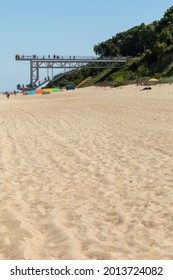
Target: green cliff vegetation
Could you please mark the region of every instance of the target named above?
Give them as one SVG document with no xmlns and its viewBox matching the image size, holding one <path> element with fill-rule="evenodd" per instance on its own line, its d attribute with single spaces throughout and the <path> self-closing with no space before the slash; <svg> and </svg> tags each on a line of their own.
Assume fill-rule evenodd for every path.
<svg viewBox="0 0 173 280">
<path fill-rule="evenodd" d="M 111 38 L 94 46 L 94 51 L 96 55 L 107 57 L 110 56 L 127 56 L 131 59 L 120 69 L 87 69 L 75 70 L 69 75 L 65 75 L 59 81 L 55 79 L 53 84 L 49 83 L 49 86 L 54 87 L 58 85 L 63 86 L 67 83 L 72 82 L 78 85 L 83 83 L 81 82 L 89 77 L 88 82 L 83 84 L 83 86 L 88 86 L 97 84 L 105 86 L 103 85 L 117 86 L 136 82 L 137 79 L 154 76 L 162 82 L 173 81 L 173 5 L 164 14 L 162 18 L 147 25 L 143 23 L 128 30 L 117 34 Z"/>
</svg>

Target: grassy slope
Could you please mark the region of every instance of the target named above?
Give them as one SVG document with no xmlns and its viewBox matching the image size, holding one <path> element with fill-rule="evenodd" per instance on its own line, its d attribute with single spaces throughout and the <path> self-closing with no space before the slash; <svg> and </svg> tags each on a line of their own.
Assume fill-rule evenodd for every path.
<svg viewBox="0 0 173 280">
<path fill-rule="evenodd" d="M 135 82 L 137 77 L 148 76 L 154 76 L 158 78 L 162 82 L 166 81 L 173 82 L 173 53 L 172 49 L 169 49 L 164 52 L 155 54 L 153 53 L 144 55 L 140 58 L 135 58 L 130 61 L 120 69 L 114 69 L 92 70 L 86 69 L 82 71 L 77 69 L 73 74 L 62 77 L 62 79 L 58 79 L 57 82 L 54 79 L 53 87 L 58 87 L 61 81 L 65 80 L 65 83 L 69 83 L 73 82 L 77 86 L 81 84 L 81 87 L 96 85 L 108 86 L 118 86 Z M 141 65 L 148 70 L 147 74 L 143 73 L 139 73 L 138 69 Z M 83 83 L 83 81 L 87 81 Z"/>
</svg>

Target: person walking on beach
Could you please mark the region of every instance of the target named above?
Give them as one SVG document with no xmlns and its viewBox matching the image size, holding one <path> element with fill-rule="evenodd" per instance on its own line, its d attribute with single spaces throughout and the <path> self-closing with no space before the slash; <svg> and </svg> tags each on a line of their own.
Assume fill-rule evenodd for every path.
<svg viewBox="0 0 173 280">
<path fill-rule="evenodd" d="M 7 98 L 8 100 L 10 96 L 10 95 L 11 94 L 7 92 L 6 94 Z"/>
</svg>

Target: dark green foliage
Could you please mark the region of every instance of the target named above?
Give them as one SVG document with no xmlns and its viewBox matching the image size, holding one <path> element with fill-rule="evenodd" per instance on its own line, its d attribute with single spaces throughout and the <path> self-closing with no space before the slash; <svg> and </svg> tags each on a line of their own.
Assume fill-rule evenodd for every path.
<svg viewBox="0 0 173 280">
<path fill-rule="evenodd" d="M 169 46 L 173 44 L 173 6 L 167 10 L 163 17 L 160 21 L 154 21 L 153 23 L 146 25 L 143 23 L 128 30 L 117 34 L 110 39 L 106 41 L 94 46 L 94 50 L 96 54 L 106 56 L 115 55 L 119 54 L 125 56 L 134 56 L 132 57 L 140 56 L 148 50 L 154 51 L 156 47 L 157 48 L 162 50 Z"/>
<path fill-rule="evenodd" d="M 130 56 L 131 58 L 122 68 L 121 70 L 113 69 L 108 71 L 99 69 L 83 69 L 74 71 L 69 75 L 67 74 L 57 81 L 53 81 L 53 87 L 58 85 L 65 86 L 68 82 L 73 82 L 77 85 L 88 77 L 93 77 L 89 85 L 98 84 L 110 84 L 114 86 L 125 84 L 134 81 L 137 77 L 148 76 L 152 76 L 154 75 L 161 78 L 167 77 L 173 75 L 173 67 L 172 63 L 173 59 L 173 6 L 166 11 L 164 15 L 159 21 L 155 21 L 147 25 L 143 23 L 126 31 L 118 33 L 110 39 L 109 39 L 94 46 L 94 53 L 100 56 Z M 48 85 L 51 86 L 51 81 Z"/>
<path fill-rule="evenodd" d="M 168 29 L 172 35 L 173 37 L 173 6 L 171 6 L 165 13 L 163 17 L 164 18 L 160 18 L 162 19 L 160 20 L 156 30 L 159 33 L 161 33 L 163 29 Z"/>
<path fill-rule="evenodd" d="M 139 26 L 134 27 L 125 32 L 118 33 L 118 34 L 110 39 L 95 46 L 94 45 L 94 50 L 96 54 L 106 56 L 111 56 L 119 54 L 125 56 L 139 56 L 148 49 L 154 48 L 153 47 L 156 41 L 156 36 L 157 38 L 155 31 L 156 21 L 155 23 L 147 25 L 143 23 Z"/>
</svg>

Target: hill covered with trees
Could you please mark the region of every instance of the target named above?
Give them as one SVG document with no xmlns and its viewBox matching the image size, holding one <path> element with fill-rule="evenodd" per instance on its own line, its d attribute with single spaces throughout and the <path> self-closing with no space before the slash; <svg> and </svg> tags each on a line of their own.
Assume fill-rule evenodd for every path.
<svg viewBox="0 0 173 280">
<path fill-rule="evenodd" d="M 64 83 L 72 82 L 77 85 L 79 84 L 88 77 L 92 77 L 87 85 L 99 84 L 116 86 L 136 81 L 136 77 L 155 76 L 164 82 L 169 80 L 173 81 L 173 5 L 164 14 L 162 18 L 147 25 L 143 23 L 126 31 L 118 33 L 111 38 L 94 46 L 94 51 L 96 55 L 103 56 L 129 56 L 132 58 L 120 69 L 105 70 L 97 69 L 88 69 L 76 70 L 70 75 L 65 76 L 60 80 L 54 81 L 54 84 L 49 83 L 49 86 L 56 86 L 60 83 L 63 87 Z"/>
</svg>

